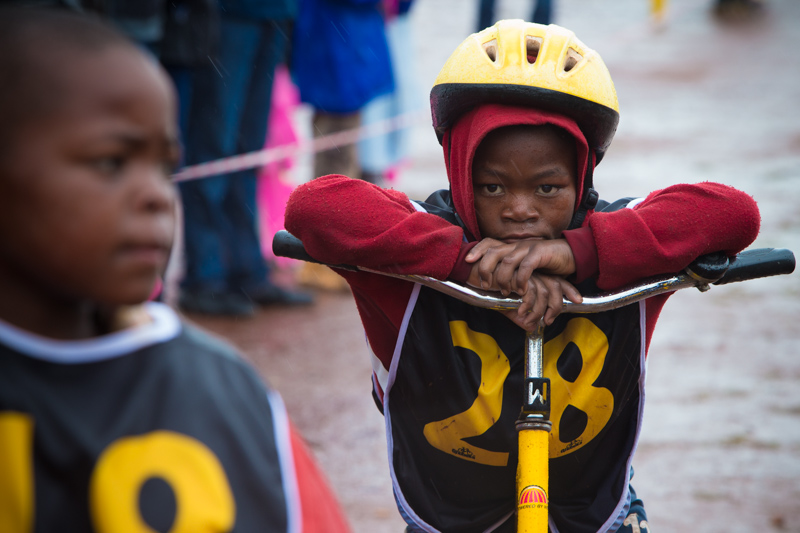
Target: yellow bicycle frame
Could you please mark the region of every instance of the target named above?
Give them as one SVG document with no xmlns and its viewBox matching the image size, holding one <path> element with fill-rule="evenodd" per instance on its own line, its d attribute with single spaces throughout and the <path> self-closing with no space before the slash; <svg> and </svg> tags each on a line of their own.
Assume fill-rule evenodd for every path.
<svg viewBox="0 0 800 533">
<path fill-rule="evenodd" d="M 550 411 L 550 384 L 548 379 L 543 377 L 543 340 L 544 324 L 540 322 L 537 329 L 526 336 L 526 373 L 523 409 L 517 422 L 519 456 L 516 476 L 517 498 L 517 531 L 527 533 L 548 533 L 549 477 L 549 432 L 552 424 L 549 419 Z"/>
</svg>

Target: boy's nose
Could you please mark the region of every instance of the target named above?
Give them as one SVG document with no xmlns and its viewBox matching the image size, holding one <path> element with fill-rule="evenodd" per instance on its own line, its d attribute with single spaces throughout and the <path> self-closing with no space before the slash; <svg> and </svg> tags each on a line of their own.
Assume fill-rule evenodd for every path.
<svg viewBox="0 0 800 533">
<path fill-rule="evenodd" d="M 529 198 L 525 196 L 517 196 L 511 198 L 508 203 L 506 209 L 508 217 L 516 221 L 520 221 L 520 222 L 538 218 L 539 214 L 534 202 Z"/>
<path fill-rule="evenodd" d="M 171 182 L 169 177 L 161 168 L 147 173 L 147 178 L 140 191 L 139 201 L 140 205 L 144 210 L 152 212 L 162 212 L 171 210 L 174 206 L 176 199 L 175 185 Z"/>
</svg>

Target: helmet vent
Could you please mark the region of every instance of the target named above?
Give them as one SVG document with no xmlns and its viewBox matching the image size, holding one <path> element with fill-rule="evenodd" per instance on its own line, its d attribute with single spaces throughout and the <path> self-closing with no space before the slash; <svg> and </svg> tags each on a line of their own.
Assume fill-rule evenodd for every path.
<svg viewBox="0 0 800 533">
<path fill-rule="evenodd" d="M 492 62 L 496 61 L 497 55 L 497 39 L 493 39 L 483 44 L 483 48 L 489 58 Z"/>
<path fill-rule="evenodd" d="M 529 64 L 534 64 L 537 59 L 543 42 L 542 38 L 530 36 L 526 36 L 526 50 L 527 60 Z"/>
<path fill-rule="evenodd" d="M 584 57 L 572 48 L 568 48 L 567 55 L 564 66 L 564 71 L 567 72 L 571 71 Z"/>
</svg>

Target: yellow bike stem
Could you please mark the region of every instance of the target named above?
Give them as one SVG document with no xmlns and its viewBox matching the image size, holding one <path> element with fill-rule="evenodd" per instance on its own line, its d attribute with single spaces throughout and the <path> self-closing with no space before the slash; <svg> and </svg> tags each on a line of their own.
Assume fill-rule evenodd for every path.
<svg viewBox="0 0 800 533">
<path fill-rule="evenodd" d="M 550 415 L 550 386 L 549 379 L 543 377 L 543 339 L 544 325 L 541 321 L 536 331 L 528 333 L 526 340 L 526 369 L 524 399 L 522 410 L 516 425 L 518 432 L 519 458 L 517 472 L 517 531 L 527 533 L 548 533 L 549 475 L 549 433 L 551 428 Z"/>
</svg>

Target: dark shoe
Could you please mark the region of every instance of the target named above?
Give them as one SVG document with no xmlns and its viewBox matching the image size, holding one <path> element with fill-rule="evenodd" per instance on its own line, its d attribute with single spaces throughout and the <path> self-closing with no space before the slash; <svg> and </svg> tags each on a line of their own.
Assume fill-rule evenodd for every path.
<svg viewBox="0 0 800 533">
<path fill-rule="evenodd" d="M 179 300 L 179 307 L 186 312 L 226 316 L 253 316 L 255 313 L 255 306 L 248 298 L 243 295 L 238 293 L 211 291 L 206 290 L 200 291 L 193 291 L 187 290 L 181 292 Z"/>
<path fill-rule="evenodd" d="M 308 305 L 312 304 L 314 300 L 313 296 L 309 293 L 287 289 L 274 285 L 265 285 L 251 291 L 245 291 L 246 297 L 255 303 L 262 306 L 277 305 L 289 305 L 293 306 Z"/>
<path fill-rule="evenodd" d="M 362 170 L 360 177 L 361 180 L 383 187 L 385 183 L 384 176 L 380 173 L 364 171 Z"/>
<path fill-rule="evenodd" d="M 717 0 L 714 9 L 714 15 L 720 20 L 724 22 L 751 22 L 762 16 L 766 13 L 766 7 L 763 0 Z"/>
</svg>

